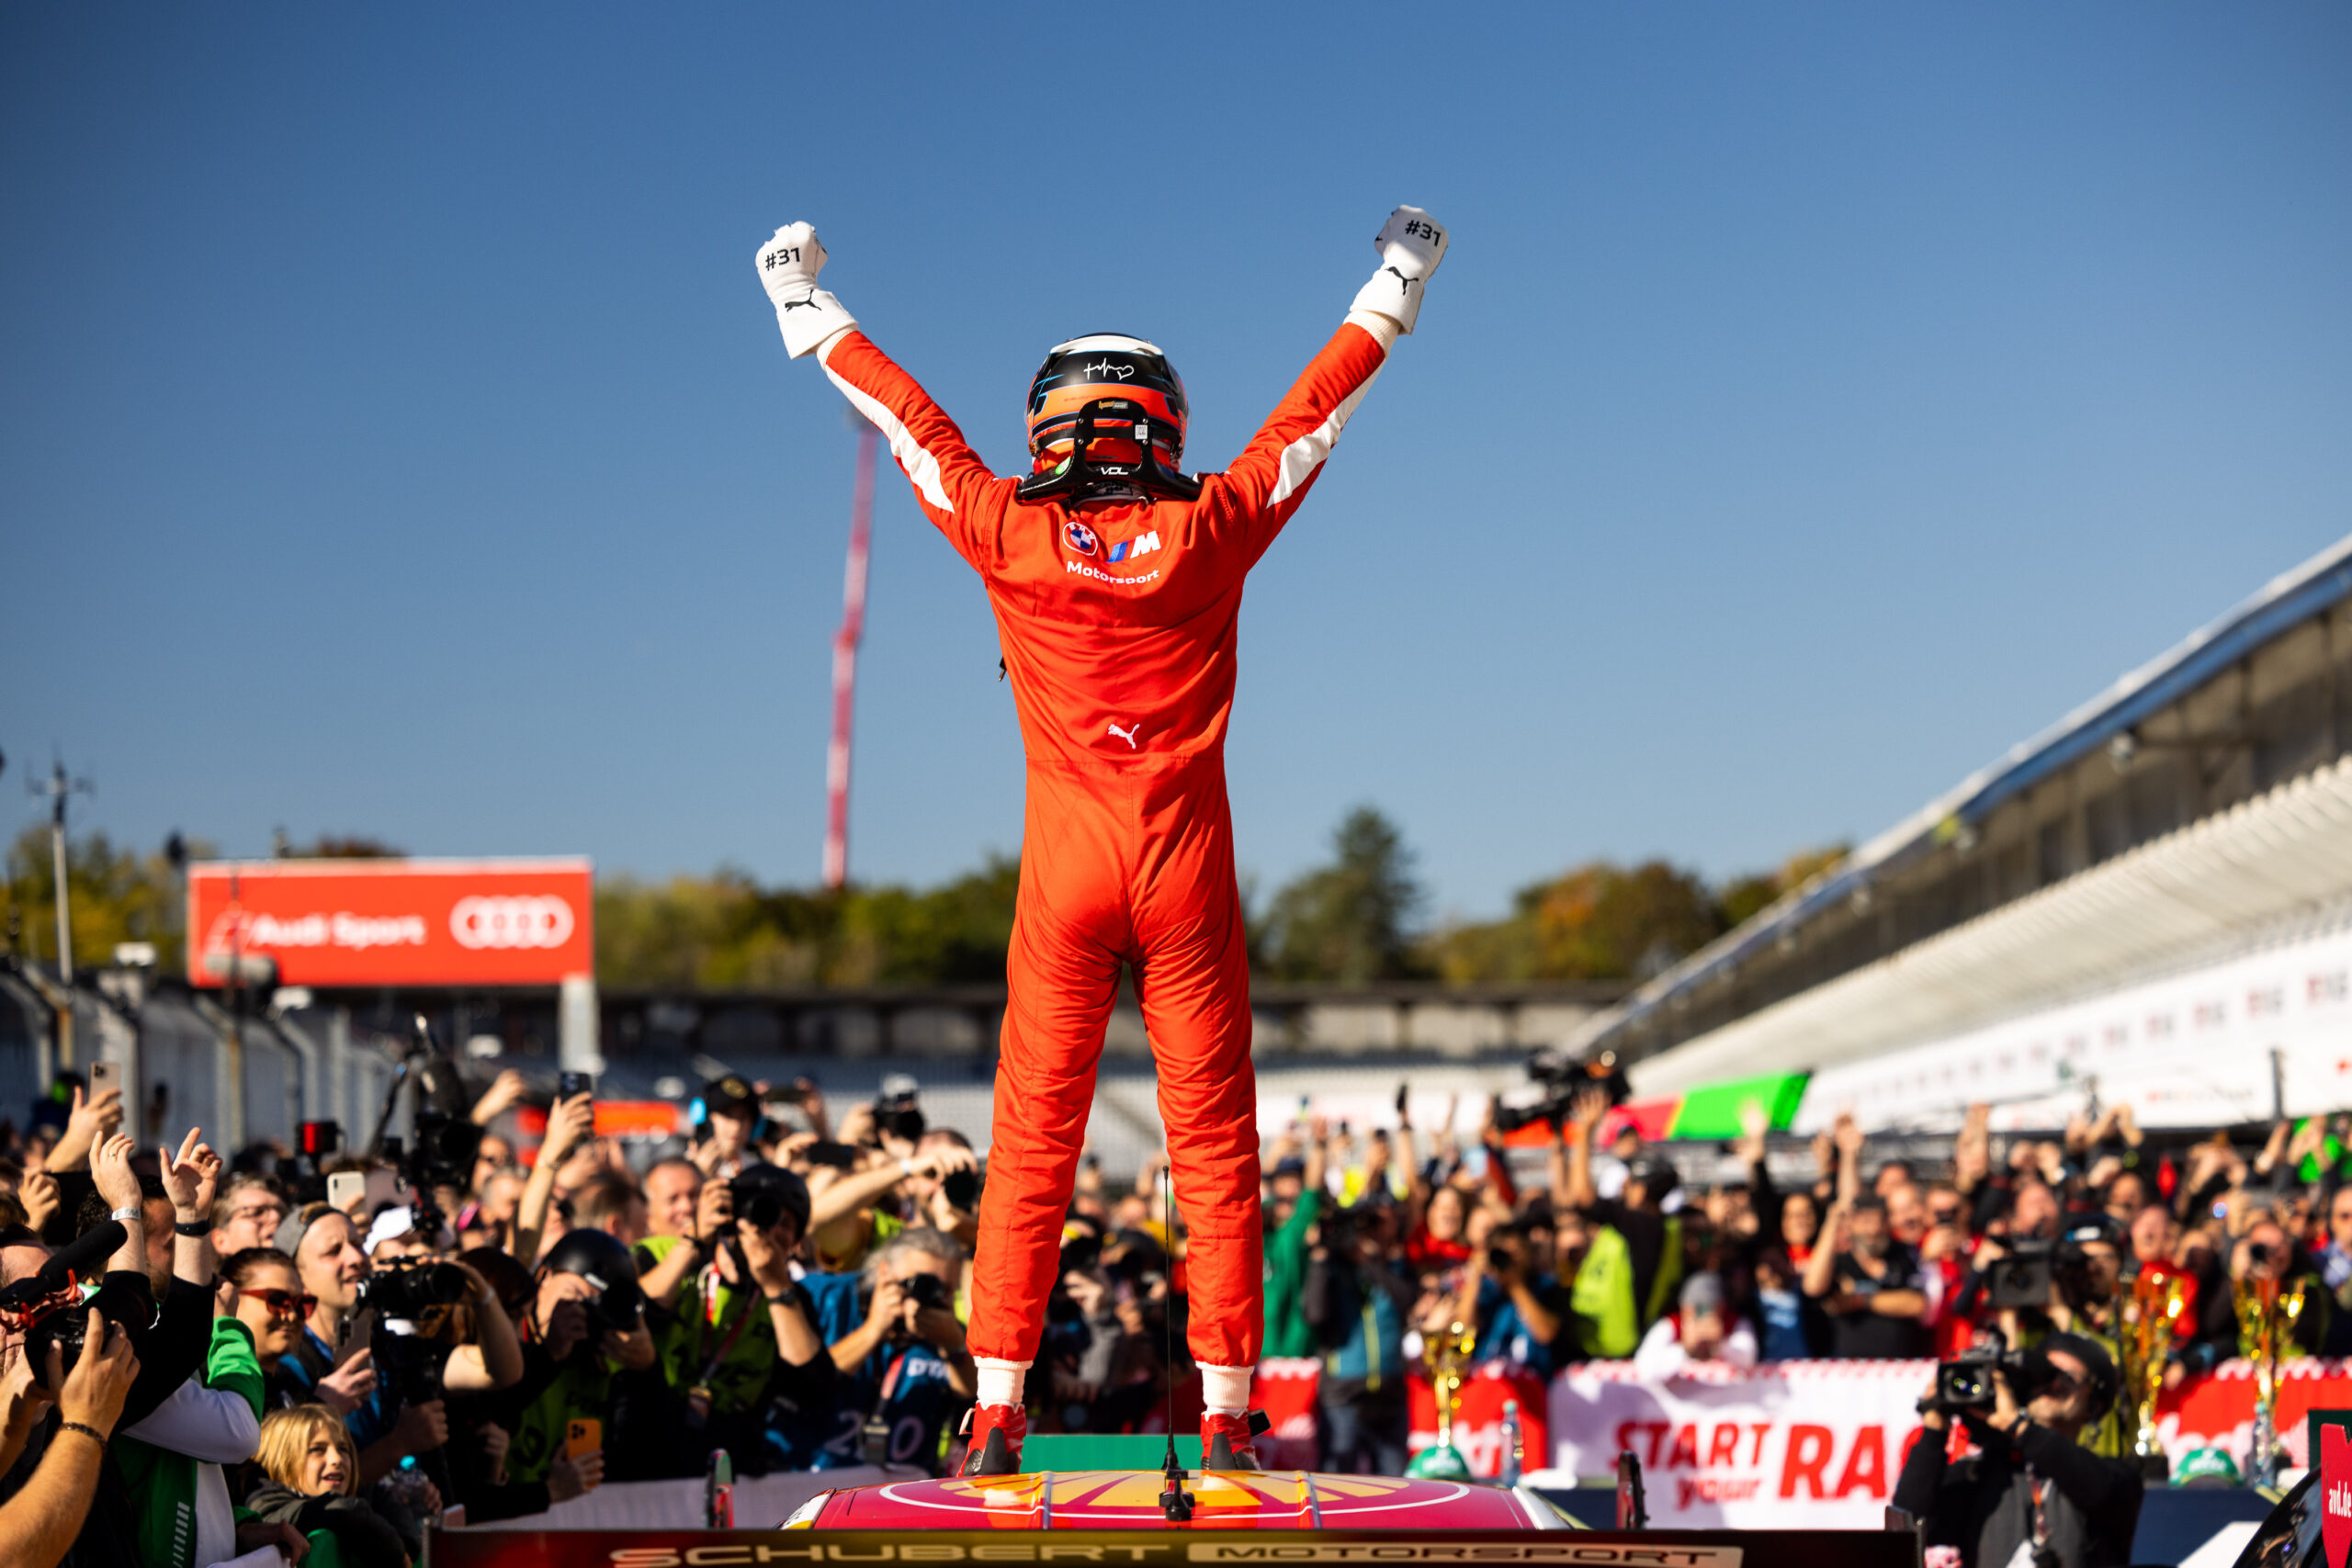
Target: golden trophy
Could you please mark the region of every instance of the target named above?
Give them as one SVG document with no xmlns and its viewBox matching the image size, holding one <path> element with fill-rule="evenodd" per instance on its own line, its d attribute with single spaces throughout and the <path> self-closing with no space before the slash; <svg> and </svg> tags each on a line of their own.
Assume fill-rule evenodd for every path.
<svg viewBox="0 0 2352 1568">
<path fill-rule="evenodd" d="M 1472 1478 L 1471 1466 L 1453 1440 L 1453 1422 L 1464 1372 L 1477 1342 L 1476 1327 L 1456 1321 L 1442 1333 L 1424 1334 L 1423 1359 L 1430 1372 L 1437 1423 L 1436 1445 L 1415 1456 L 1406 1467 L 1408 1477 L 1467 1482 Z"/>
<path fill-rule="evenodd" d="M 2233 1302 L 2240 1331 L 2240 1349 L 2255 1365 L 2256 1390 L 2253 1438 L 2245 1471 L 2248 1486 L 2276 1486 L 2282 1465 L 2276 1424 L 2278 1362 L 2304 1305 L 2304 1281 L 2299 1280 L 2285 1289 L 2278 1280 L 2251 1277 L 2233 1284 Z"/>
<path fill-rule="evenodd" d="M 2178 1320 L 2184 1309 L 2184 1281 L 2178 1275 L 2142 1272 L 2122 1300 L 2119 1343 L 2122 1362 L 2123 1383 L 2136 1424 L 2132 1450 L 2147 1479 L 2161 1480 L 2169 1475 L 2168 1460 L 2156 1430 L 2155 1414 L 2165 1366 Z"/>
</svg>

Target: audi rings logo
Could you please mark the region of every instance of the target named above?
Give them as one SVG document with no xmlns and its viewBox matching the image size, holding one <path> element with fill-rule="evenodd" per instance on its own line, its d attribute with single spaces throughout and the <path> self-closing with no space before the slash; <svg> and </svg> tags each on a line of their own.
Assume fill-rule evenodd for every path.
<svg viewBox="0 0 2352 1568">
<path fill-rule="evenodd" d="M 471 896 L 460 899 L 450 911 L 450 929 L 457 942 L 469 949 L 552 949 L 564 945 L 574 930 L 575 919 L 569 902 L 556 896 L 488 897 Z"/>
</svg>

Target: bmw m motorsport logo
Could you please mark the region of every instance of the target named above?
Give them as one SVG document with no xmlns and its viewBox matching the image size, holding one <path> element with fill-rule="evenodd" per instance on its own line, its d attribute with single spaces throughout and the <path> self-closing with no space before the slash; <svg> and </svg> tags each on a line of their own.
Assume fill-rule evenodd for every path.
<svg viewBox="0 0 2352 1568">
<path fill-rule="evenodd" d="M 1107 557 L 1108 562 L 1115 564 L 1131 558 L 1138 558 L 1161 548 L 1161 540 L 1155 529 L 1146 533 L 1130 541 L 1122 541 L 1110 546 Z"/>
<path fill-rule="evenodd" d="M 1092 556 L 1098 554 L 1100 540 L 1094 530 L 1082 521 L 1072 519 L 1065 524 L 1065 539 L 1069 547 L 1082 555 Z"/>
</svg>

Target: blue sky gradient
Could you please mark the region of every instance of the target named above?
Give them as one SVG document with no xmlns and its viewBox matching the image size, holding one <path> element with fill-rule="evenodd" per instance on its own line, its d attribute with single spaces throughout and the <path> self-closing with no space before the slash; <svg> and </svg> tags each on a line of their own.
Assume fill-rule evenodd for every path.
<svg viewBox="0 0 2352 1568">
<path fill-rule="evenodd" d="M 786 361 L 750 258 L 776 223 L 813 220 L 834 256 L 825 279 L 1005 472 L 1020 464 L 1020 398 L 1043 347 L 1078 331 L 1133 330 L 1167 346 L 1193 395 L 1193 467 L 1220 465 L 1340 318 L 1391 205 L 1424 205 L 1456 236 L 1424 314 L 1248 593 L 1230 766 L 1241 862 L 1265 889 L 1314 862 L 1348 806 L 1374 801 L 1406 829 L 1443 914 L 1495 913 L 1514 887 L 1589 857 L 1665 854 L 1716 876 L 1875 830 L 2352 525 L 2352 10 L 2338 4 L 1182 8 L 506 6 L 318 8 L 29 4 L 0 11 L 0 825 L 34 819 L 20 781 L 57 746 L 101 785 L 82 820 L 145 844 L 175 828 L 261 853 L 272 829 L 369 831 L 430 853 L 577 852 L 643 874 L 739 863 L 766 880 L 813 881 L 821 835 L 823 742 L 854 446 L 841 400 L 810 364 Z M 885 472 L 860 706 L 852 868 L 862 879 L 933 881 L 1018 845 L 1021 753 L 983 592 Z"/>
</svg>

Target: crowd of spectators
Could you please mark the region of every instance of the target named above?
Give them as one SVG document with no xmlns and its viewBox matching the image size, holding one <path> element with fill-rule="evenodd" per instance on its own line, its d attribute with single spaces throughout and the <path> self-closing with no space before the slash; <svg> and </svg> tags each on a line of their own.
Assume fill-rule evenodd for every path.
<svg viewBox="0 0 2352 1568">
<path fill-rule="evenodd" d="M 1541 1378 L 1579 1362 L 1629 1359 L 1640 1377 L 1665 1380 L 1708 1362 L 1736 1371 L 1774 1359 L 1952 1358 L 1993 1343 L 2026 1351 L 2053 1335 L 2079 1336 L 2120 1365 L 2122 1308 L 2139 1279 L 2165 1282 L 2181 1298 L 2162 1376 L 2168 1387 L 2242 1353 L 2235 1287 L 2267 1278 L 2303 1295 L 2287 1356 L 2352 1354 L 2352 1128 L 2343 1117 L 2277 1123 L 2258 1148 L 2236 1147 L 2224 1134 L 2161 1149 L 2151 1145 L 2126 1106 L 2073 1119 L 2059 1137 L 1995 1139 L 1986 1107 L 1975 1106 L 1935 1168 L 1902 1157 L 1870 1158 L 1863 1128 L 1843 1115 L 1804 1152 L 1770 1150 L 1760 1111 L 1732 1145 L 1650 1147 L 1598 1087 L 1577 1092 L 1551 1131 L 1541 1180 L 1514 1180 L 1514 1162 L 1492 1121 L 1476 1146 L 1400 1127 L 1357 1134 L 1309 1122 L 1268 1147 L 1269 1353 L 1323 1357 L 1320 1427 L 1327 1465 L 1393 1470 L 1402 1453 L 1407 1420 L 1399 1367 L 1416 1363 L 1434 1336 L 1467 1337 L 1473 1364 L 1505 1359 Z M 2129 1443 L 2120 1406 L 2086 1440 L 2110 1454 Z"/>
<path fill-rule="evenodd" d="M 224 1159 L 193 1129 L 175 1145 L 134 1145 L 118 1090 L 62 1081 L 53 1112 L 0 1135 L 0 1538 L 34 1568 L 66 1560 L 200 1568 L 239 1558 L 396 1568 L 418 1557 L 423 1522 L 461 1505 L 469 1522 L 530 1516 L 612 1481 L 693 1476 L 722 1448 L 743 1473 L 883 1463 L 944 1471 L 976 1383 L 963 1327 L 984 1168 L 963 1134 L 928 1125 L 910 1093 L 833 1112 L 812 1084 L 709 1083 L 693 1136 L 662 1141 L 600 1135 L 591 1093 L 537 1104 L 510 1072 L 419 1123 L 408 1155 L 250 1147 Z M 2166 1376 L 2176 1382 L 2238 1351 L 2232 1284 L 2253 1277 L 2302 1283 L 2295 1353 L 2341 1354 L 2352 1342 L 2352 1187 L 2338 1185 L 2345 1127 L 2282 1124 L 2251 1152 L 2217 1138 L 2156 1151 L 2122 1110 L 2072 1123 L 2059 1138 L 1995 1141 L 1980 1107 L 1935 1168 L 1869 1152 L 1849 1117 L 1803 1148 L 1770 1148 L 1759 1117 L 1733 1146 L 1647 1146 L 1596 1088 L 1574 1095 L 1532 1148 L 1488 1123 L 1480 1136 L 1300 1121 L 1263 1147 L 1268 1356 L 1317 1359 L 1322 1465 L 1395 1474 L 1407 1460 L 1408 1377 L 1442 1340 L 1544 1378 L 1583 1360 L 1628 1360 L 1645 1379 L 1794 1358 L 1950 1358 L 1994 1332 L 2020 1348 L 2054 1334 L 2114 1348 L 2120 1302 L 2136 1277 L 2176 1280 L 2183 1302 Z M 1198 1377 L 1184 1356 L 1184 1238 L 1170 1229 L 1157 1155 L 1124 1183 L 1083 1161 L 1029 1397 L 1033 1432 L 1150 1432 L 1197 1416 Z"/>
</svg>

